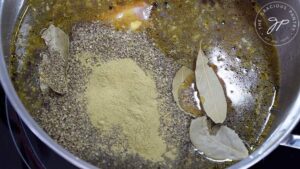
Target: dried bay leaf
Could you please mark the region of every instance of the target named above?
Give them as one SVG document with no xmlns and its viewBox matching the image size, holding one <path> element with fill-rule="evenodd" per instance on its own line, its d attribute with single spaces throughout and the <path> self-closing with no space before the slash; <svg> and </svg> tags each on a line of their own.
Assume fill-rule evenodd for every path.
<svg viewBox="0 0 300 169">
<path fill-rule="evenodd" d="M 50 25 L 48 29 L 47 29 L 42 33 L 42 37 L 44 40 L 47 46 L 50 53 L 51 55 L 53 51 L 54 52 L 58 52 L 61 56 L 62 58 L 66 58 L 68 56 L 69 52 L 69 37 L 64 31 L 59 28 L 54 26 L 55 25 Z"/>
<path fill-rule="evenodd" d="M 200 102 L 197 96 L 197 92 L 194 86 L 195 86 L 195 80 L 194 71 L 184 66 L 183 67 L 179 69 L 175 76 L 173 80 L 172 89 L 173 96 L 176 103 L 181 110 L 187 114 L 192 116 L 195 117 L 200 116 L 202 112 L 201 111 Z"/>
<path fill-rule="evenodd" d="M 55 25 L 50 25 L 48 29 L 47 29 L 42 33 L 42 37 L 44 40 L 48 48 L 48 52 L 42 52 L 40 55 L 42 59 L 39 68 L 39 73 L 40 87 L 43 93 L 47 92 L 50 87 L 54 92 L 61 94 L 65 94 L 67 91 L 67 78 L 66 74 L 67 64 L 67 58 L 69 54 L 69 36 L 59 28 L 54 26 Z"/>
<path fill-rule="evenodd" d="M 42 52 L 40 55 L 42 58 L 41 62 L 39 66 L 39 76 L 40 88 L 42 92 L 43 93 L 47 93 L 50 87 L 54 92 L 55 92 L 59 94 L 65 94 L 67 91 L 67 84 L 66 69 L 65 60 L 61 59 L 59 54 L 57 53 L 49 54 L 49 52 Z"/>
<path fill-rule="evenodd" d="M 207 117 L 203 116 L 196 119 L 192 120 L 190 127 L 190 138 L 192 143 L 196 148 L 204 153 L 208 157 L 217 160 L 224 160 L 228 159 L 233 160 L 240 160 L 246 158 L 248 155 L 248 151 L 243 142 L 235 132 L 231 129 L 226 126 L 221 126 L 219 130 L 217 131 L 216 135 L 212 135 L 209 133 L 209 129 L 207 125 Z"/>
<path fill-rule="evenodd" d="M 176 74 L 173 80 L 172 87 L 172 91 L 174 99 L 180 109 L 184 111 L 179 104 L 179 100 L 178 91 L 179 87 L 180 87 L 187 77 L 194 73 L 192 70 L 184 66 L 180 68 Z"/>
<path fill-rule="evenodd" d="M 223 123 L 226 117 L 227 111 L 227 104 L 225 94 L 220 81 L 219 80 L 216 74 L 212 68 L 208 65 L 208 59 L 203 52 L 201 48 L 201 43 L 197 59 L 196 66 L 195 74 L 196 78 L 196 85 L 200 95 L 202 105 L 208 117 L 209 117 L 216 123 Z"/>
</svg>

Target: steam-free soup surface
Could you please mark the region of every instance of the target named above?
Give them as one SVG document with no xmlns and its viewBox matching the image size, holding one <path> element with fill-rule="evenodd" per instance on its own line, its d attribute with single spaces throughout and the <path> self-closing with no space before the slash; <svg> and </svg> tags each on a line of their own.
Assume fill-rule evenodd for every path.
<svg viewBox="0 0 300 169">
<path fill-rule="evenodd" d="M 218 163 L 195 151 L 189 136 L 190 123 L 195 117 L 205 115 L 204 110 L 198 110 L 190 103 L 182 107 L 196 113 L 192 115 L 183 112 L 175 102 L 172 93 L 172 81 L 177 71 L 183 66 L 194 71 L 200 43 L 202 40 L 202 48 L 219 78 L 225 93 L 228 106 L 227 117 L 224 123 L 238 134 L 250 152 L 254 151 L 265 139 L 272 121 L 271 110 L 276 107 L 276 94 L 278 87 L 278 71 L 277 54 L 274 48 L 263 43 L 256 34 L 253 24 L 256 13 L 256 4 L 244 0 L 208 1 L 193 0 L 181 1 L 116 1 L 94 0 L 53 0 L 47 1 L 29 0 L 27 9 L 16 31 L 15 41 L 12 45 L 11 75 L 19 95 L 25 105 L 33 117 L 46 132 L 58 143 L 77 156 L 101 168 L 223 168 L 234 163 L 230 162 Z M 40 66 L 43 62 L 43 56 L 51 57 L 51 53 L 41 37 L 41 32 L 48 28 L 51 23 L 66 33 L 70 39 L 69 55 L 66 60 L 67 67 L 65 74 L 68 80 L 66 93 L 58 93 L 50 89 L 46 94 L 41 90 Z M 141 9 L 145 7 L 151 7 L 147 18 L 127 12 L 134 8 Z M 120 21 L 112 18 L 123 12 L 125 19 Z M 196 88 L 187 89 L 187 94 L 197 92 Z M 208 124 L 215 125 L 210 120 Z"/>
</svg>

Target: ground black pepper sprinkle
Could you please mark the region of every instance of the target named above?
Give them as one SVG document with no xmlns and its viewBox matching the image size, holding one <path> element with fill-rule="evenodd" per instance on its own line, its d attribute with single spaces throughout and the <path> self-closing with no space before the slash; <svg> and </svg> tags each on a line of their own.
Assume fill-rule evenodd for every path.
<svg viewBox="0 0 300 169">
<path fill-rule="evenodd" d="M 144 32 L 137 33 L 121 31 L 117 31 L 113 28 L 104 24 L 98 22 L 96 23 L 78 23 L 72 28 L 70 54 L 67 73 L 69 82 L 68 85 L 68 92 L 62 96 L 52 92 L 44 98 L 48 106 L 43 108 L 37 118 L 44 129 L 60 144 L 81 158 L 93 164 L 102 168 L 155 168 L 159 167 L 166 168 L 173 168 L 175 165 L 184 167 L 188 166 L 197 161 L 202 161 L 197 166 L 197 168 L 203 165 L 208 166 L 213 166 L 218 165 L 203 159 L 194 157 L 194 152 L 189 140 L 188 131 L 191 117 L 185 114 L 178 108 L 173 99 L 171 86 L 173 78 L 180 67 L 173 59 L 165 56 L 148 37 Z M 155 163 L 145 160 L 137 155 L 126 154 L 126 142 L 117 142 L 121 140 L 127 140 L 122 136 L 122 129 L 116 126 L 112 130 L 109 135 L 104 135 L 90 123 L 86 110 L 86 101 L 83 96 L 87 82 L 87 78 L 91 71 L 88 67 L 84 67 L 76 56 L 83 52 L 89 52 L 95 54 L 86 60 L 92 64 L 99 64 L 99 60 L 106 62 L 113 59 L 124 58 L 132 58 L 146 72 L 152 74 L 156 82 L 156 86 L 159 94 L 158 99 L 160 104 L 159 107 L 161 114 L 161 126 L 160 131 L 161 135 L 168 145 L 168 150 L 177 152 L 176 160 L 171 160 L 166 153 L 164 159 L 166 161 Z M 120 144 L 124 145 L 123 153 L 115 154 L 111 149 L 113 144 Z"/>
<path fill-rule="evenodd" d="M 50 90 L 49 94 L 40 96 L 42 103 L 42 107 L 36 106 L 32 114 L 35 119 L 52 138 L 72 153 L 85 160 L 101 168 L 206 168 L 224 168 L 233 163 L 218 163 L 205 159 L 205 157 L 195 152 L 190 142 L 188 133 L 191 117 L 182 112 L 177 106 L 173 99 L 172 92 L 172 81 L 176 73 L 181 66 L 172 57 L 167 57 L 145 32 L 135 32 L 117 31 L 112 27 L 100 22 L 82 22 L 74 25 L 71 31 L 70 38 L 70 55 L 68 59 L 67 77 L 68 81 L 68 91 L 63 95 L 58 94 Z M 151 74 L 156 82 L 156 87 L 159 94 L 158 99 L 161 116 L 160 121 L 160 134 L 167 144 L 167 151 L 172 151 L 176 150 L 177 154 L 174 161 L 167 152 L 164 157 L 165 161 L 156 163 L 143 159 L 139 155 L 126 153 L 127 145 L 126 139 L 122 133 L 122 128 L 115 126 L 108 134 L 104 134 L 98 129 L 94 128 L 89 119 L 86 109 L 86 101 L 83 96 L 85 91 L 91 69 L 81 64 L 82 58 L 77 58 L 83 51 L 94 54 L 85 61 L 96 65 L 103 62 L 107 62 L 113 59 L 130 58 L 134 60 L 144 71 Z M 256 126 L 260 126 L 265 114 L 260 114 L 246 113 L 245 118 L 233 114 L 236 112 L 231 109 L 228 118 L 224 124 L 236 130 L 250 147 L 256 144 L 255 139 L 257 136 Z M 263 90 L 261 89 L 262 85 L 258 85 L 253 93 L 258 93 L 256 97 L 262 92 L 270 94 L 272 89 L 268 87 Z M 111 149 L 115 144 L 124 145 L 120 153 L 116 153 Z M 244 127 L 245 124 L 240 122 L 241 119 L 252 119 L 254 118 L 259 121 L 247 121 L 251 128 Z M 267 109 L 268 103 L 263 103 L 255 110 L 262 111 Z M 260 101 L 264 98 L 256 98 Z"/>
</svg>

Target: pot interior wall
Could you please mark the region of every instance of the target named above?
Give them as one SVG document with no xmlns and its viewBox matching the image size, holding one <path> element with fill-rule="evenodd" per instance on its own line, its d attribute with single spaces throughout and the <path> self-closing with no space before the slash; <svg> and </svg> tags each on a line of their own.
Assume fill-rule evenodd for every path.
<svg viewBox="0 0 300 169">
<path fill-rule="evenodd" d="M 13 33 L 15 29 L 15 26 L 19 16 L 20 15 L 25 2 L 25 0 L 10 0 L 8 1 L 0 0 L 0 7 L 2 7 L 2 11 L 0 11 L 1 23 L 0 28 L 2 40 L 1 44 L 2 46 L 4 57 L 8 59 L 8 58 L 10 55 L 10 44 Z"/>
<path fill-rule="evenodd" d="M 273 111 L 275 119 L 273 125 L 272 131 L 275 131 L 278 126 L 290 115 L 289 111 L 292 105 L 298 103 L 294 103 L 299 94 L 300 80 L 299 73 L 300 75 L 300 50 L 299 46 L 300 42 L 300 34 L 298 33 L 294 40 L 287 44 L 277 47 L 279 55 L 280 71 L 280 80 L 279 99 L 279 103 L 278 110 Z M 300 17 L 300 1 L 288 0 L 287 1 L 283 1 L 293 7 Z M 258 0 L 258 3 L 264 4 L 275 1 L 271 0 Z M 278 36 L 276 31 L 275 34 L 275 38 Z M 272 14 L 270 12 L 270 17 Z M 286 16 L 282 16 L 283 18 Z"/>
</svg>

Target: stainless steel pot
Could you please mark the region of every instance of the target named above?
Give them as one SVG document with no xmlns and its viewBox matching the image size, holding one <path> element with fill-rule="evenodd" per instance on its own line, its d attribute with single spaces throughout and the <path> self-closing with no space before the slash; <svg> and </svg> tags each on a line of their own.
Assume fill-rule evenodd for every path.
<svg viewBox="0 0 300 169">
<path fill-rule="evenodd" d="M 274 112 L 275 120 L 272 127 L 272 131 L 266 141 L 254 152 L 247 158 L 230 167 L 231 168 L 248 168 L 266 156 L 277 147 L 281 145 L 287 146 L 300 149 L 300 136 L 297 136 L 290 134 L 295 125 L 299 122 L 300 118 L 300 40 L 300 32 L 291 43 L 278 47 L 280 58 L 281 77 L 279 97 L 279 111 Z M 12 35 L 18 17 L 21 12 L 25 2 L 25 0 L 0 0 L 0 77 L 1 83 L 11 103 L 21 118 L 34 134 L 48 146 L 62 157 L 79 168 L 97 168 L 86 162 L 83 161 L 67 151 L 51 139 L 39 126 L 32 118 L 20 100 L 13 86 L 7 71 L 6 62 L 9 58 L 10 54 L 9 52 Z M 285 0 L 285 2 L 291 5 L 297 12 L 300 17 L 300 0 Z M 259 0 L 258 3 L 264 4 L 271 1 Z"/>
</svg>

